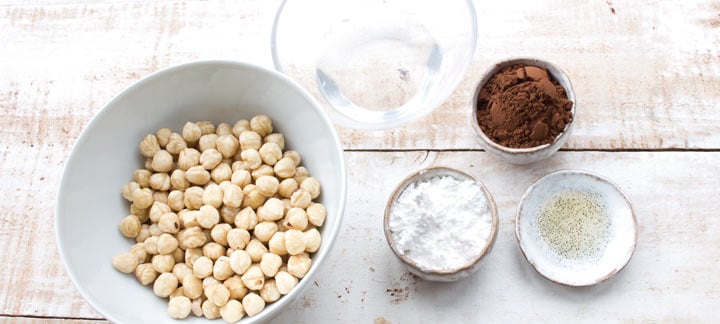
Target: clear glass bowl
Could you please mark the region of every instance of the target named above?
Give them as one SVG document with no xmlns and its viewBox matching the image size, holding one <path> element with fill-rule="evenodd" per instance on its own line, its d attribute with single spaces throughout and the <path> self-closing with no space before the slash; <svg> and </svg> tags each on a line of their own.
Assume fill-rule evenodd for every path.
<svg viewBox="0 0 720 324">
<path fill-rule="evenodd" d="M 476 14 L 471 0 L 432 1 L 390 0 L 352 0 L 344 1 L 322 0 L 285 0 L 278 10 L 273 28 L 271 49 L 275 68 L 297 81 L 314 95 L 323 105 L 333 121 L 340 126 L 359 129 L 385 129 L 399 126 L 423 117 L 445 101 L 463 77 L 472 58 L 477 40 L 477 27 Z"/>
</svg>

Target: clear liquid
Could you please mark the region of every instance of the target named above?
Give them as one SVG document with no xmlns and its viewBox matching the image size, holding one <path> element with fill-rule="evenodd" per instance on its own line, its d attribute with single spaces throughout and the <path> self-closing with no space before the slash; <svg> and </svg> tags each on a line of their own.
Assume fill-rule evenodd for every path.
<svg viewBox="0 0 720 324">
<path fill-rule="evenodd" d="M 604 204 L 599 196 L 592 193 L 580 191 L 562 191 L 549 199 L 539 209 L 539 216 L 537 220 L 538 234 L 557 255 L 563 258 L 577 260 L 596 260 L 601 257 L 610 236 L 610 221 Z"/>
</svg>

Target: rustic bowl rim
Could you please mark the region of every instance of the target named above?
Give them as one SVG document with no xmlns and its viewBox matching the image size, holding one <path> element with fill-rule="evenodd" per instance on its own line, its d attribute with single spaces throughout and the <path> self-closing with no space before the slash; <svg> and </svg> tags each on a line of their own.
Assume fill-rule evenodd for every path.
<svg viewBox="0 0 720 324">
<path fill-rule="evenodd" d="M 450 276 L 470 269 L 477 264 L 492 250 L 497 236 L 499 224 L 499 219 L 496 204 L 491 194 L 485 185 L 475 177 L 465 172 L 453 168 L 442 166 L 435 166 L 421 169 L 412 173 L 403 179 L 395 188 L 388 199 L 384 213 L 383 226 L 386 241 L 395 255 L 405 264 L 421 273 L 434 276 Z M 480 253 L 469 263 L 458 268 L 449 270 L 443 270 L 423 269 L 414 261 L 398 251 L 389 226 L 390 215 L 395 202 L 400 195 L 410 184 L 439 175 L 448 175 L 454 177 L 455 179 L 470 180 L 480 185 L 482 189 L 491 213 L 491 230 L 488 239 Z"/>
<path fill-rule="evenodd" d="M 540 152 L 550 147 L 560 141 L 566 141 L 571 129 L 577 118 L 576 108 L 577 104 L 573 86 L 567 73 L 557 65 L 548 61 L 539 58 L 531 57 L 512 57 L 498 61 L 484 71 L 483 76 L 475 88 L 474 93 L 469 106 L 470 110 L 469 115 L 472 127 L 479 138 L 488 145 L 500 151 L 512 154 L 523 154 Z M 513 148 L 501 145 L 497 143 L 488 137 L 477 122 L 477 102 L 480 91 L 489 80 L 499 71 L 504 68 L 520 64 L 545 68 L 552 76 L 564 89 L 568 98 L 572 103 L 571 112 L 572 120 L 566 124 L 564 130 L 557 135 L 551 143 L 544 144 L 537 146 L 526 148 Z M 548 67 L 557 70 L 559 75 L 555 75 L 549 71 Z M 566 82 L 567 86 L 560 84 L 560 78 Z"/>
<path fill-rule="evenodd" d="M 561 169 L 549 173 L 536 180 L 526 191 L 518 204 L 517 211 L 515 217 L 515 236 L 519 246 L 521 253 L 528 263 L 540 274 L 549 281 L 566 286 L 573 287 L 581 287 L 592 286 L 602 282 L 610 278 L 625 268 L 632 258 L 635 252 L 638 241 L 638 224 L 636 214 L 633 205 L 618 185 L 605 177 L 586 170 L 576 169 Z M 540 182 L 548 178 L 565 174 L 587 176 L 610 185 L 625 201 L 629 209 L 632 220 L 633 230 L 632 245 L 626 258 L 617 264 L 620 265 L 607 273 L 585 283 L 574 283 L 565 281 L 560 278 L 553 277 L 544 272 L 539 266 L 528 257 L 520 227 L 521 211 L 523 204 L 528 196 L 535 190 Z"/>
</svg>

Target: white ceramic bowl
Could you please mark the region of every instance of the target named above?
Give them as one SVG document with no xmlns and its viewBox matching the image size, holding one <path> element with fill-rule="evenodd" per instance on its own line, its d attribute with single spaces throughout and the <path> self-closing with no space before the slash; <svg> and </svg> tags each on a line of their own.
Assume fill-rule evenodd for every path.
<svg viewBox="0 0 720 324">
<path fill-rule="evenodd" d="M 586 171 L 576 170 L 562 170 L 550 174 L 540 179 L 529 188 L 520 201 L 516 217 L 516 236 L 523 254 L 531 265 L 542 275 L 552 281 L 569 286 L 586 286 L 596 284 L 609 278 L 621 270 L 629 261 L 634 251 L 637 240 L 637 222 L 631 204 L 619 188 L 607 179 Z M 579 258 L 558 254 L 541 234 L 538 225 L 540 211 L 547 202 L 560 194 L 568 192 L 588 193 L 599 202 L 607 216 L 609 223 L 606 240 L 607 244 L 599 249 L 595 256 Z"/>
<path fill-rule="evenodd" d="M 67 161 L 58 192 L 55 224 L 58 243 L 63 262 L 74 284 L 87 301 L 110 321 L 117 323 L 161 323 L 176 322 L 167 315 L 167 300 L 153 295 L 152 288 L 140 285 L 132 274 L 119 273 L 111 265 L 112 256 L 128 250 L 134 241 L 123 237 L 118 230 L 119 221 L 129 213 L 129 207 L 120 194 L 122 186 L 132 179 L 133 170 L 142 168 L 144 160 L 138 152 L 138 143 L 145 135 L 165 126 L 179 132 L 186 121 L 206 120 L 230 123 L 262 113 L 272 117 L 276 131 L 284 133 L 287 147 L 299 152 L 310 174 L 318 178 L 323 188 L 319 201 L 327 207 L 327 219 L 321 230 L 323 240 L 321 248 L 315 253 L 310 271 L 294 290 L 253 317 L 245 317 L 240 323 L 266 321 L 274 317 L 299 297 L 322 265 L 332 246 L 340 227 L 346 197 L 346 174 L 342 148 L 334 127 L 313 98 L 294 82 L 277 72 L 246 64 L 226 61 L 207 61 L 180 65 L 153 74 L 137 82 L 117 96 L 93 118 L 78 139 Z M 191 316 L 184 323 L 199 323 L 208 321 Z"/>
<path fill-rule="evenodd" d="M 491 251 L 497 236 L 499 222 L 496 205 L 492 196 L 484 184 L 472 176 L 466 173 L 455 169 L 444 167 L 431 167 L 416 172 L 410 175 L 401 181 L 390 196 L 386 205 L 384 217 L 384 233 L 388 244 L 393 252 L 406 266 L 410 272 L 425 280 L 444 282 L 451 282 L 466 278 L 475 272 L 479 269 L 480 261 Z M 450 176 L 459 180 L 470 180 L 475 182 L 482 187 L 491 217 L 491 228 L 485 245 L 475 257 L 467 264 L 455 269 L 445 270 L 428 270 L 421 267 L 413 260 L 399 251 L 391 230 L 389 224 L 393 206 L 402 193 L 410 184 L 438 176 Z"/>
<path fill-rule="evenodd" d="M 569 137 L 576 119 L 576 101 L 574 91 L 571 83 L 566 73 L 557 66 L 549 62 L 534 58 L 512 58 L 497 63 L 488 69 L 484 74 L 477 87 L 469 105 L 469 115 L 470 123 L 477 136 L 478 142 L 483 148 L 487 152 L 501 160 L 514 164 L 528 164 L 548 158 L 560 149 Z M 558 82 L 564 89 L 568 98 L 572 103 L 572 110 L 571 108 L 572 119 L 570 123 L 566 124 L 565 130 L 558 135 L 551 143 L 529 148 L 512 148 L 501 145 L 490 139 L 483 131 L 479 125 L 477 119 L 477 108 L 478 98 L 480 91 L 487 82 L 501 69 L 518 64 L 540 67 L 546 69 L 550 76 Z"/>
<path fill-rule="evenodd" d="M 440 105 L 448 98 L 462 79 L 472 59 L 477 41 L 477 20 L 473 0 L 427 1 L 401 0 L 307 0 L 303 1 L 285 0 L 279 7 L 273 28 L 271 46 L 273 61 L 276 68 L 300 83 L 321 102 L 334 122 L 341 126 L 359 129 L 386 129 L 400 126 L 423 117 Z"/>
</svg>

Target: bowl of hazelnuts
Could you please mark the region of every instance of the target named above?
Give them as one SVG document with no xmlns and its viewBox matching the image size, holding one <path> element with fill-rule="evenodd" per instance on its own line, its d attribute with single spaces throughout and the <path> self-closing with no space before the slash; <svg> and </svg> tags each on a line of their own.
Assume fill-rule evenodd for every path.
<svg viewBox="0 0 720 324">
<path fill-rule="evenodd" d="M 66 163 L 57 196 L 55 225 L 60 253 L 70 278 L 84 298 L 110 321 L 120 323 L 160 323 L 181 320 L 200 323 L 213 318 L 242 323 L 263 322 L 273 318 L 300 296 L 323 263 L 335 241 L 342 220 L 346 193 L 346 174 L 342 148 L 334 127 L 316 101 L 294 82 L 277 72 L 242 63 L 223 61 L 201 61 L 161 70 L 139 81 L 118 95 L 94 117 L 79 136 Z"/>
</svg>

